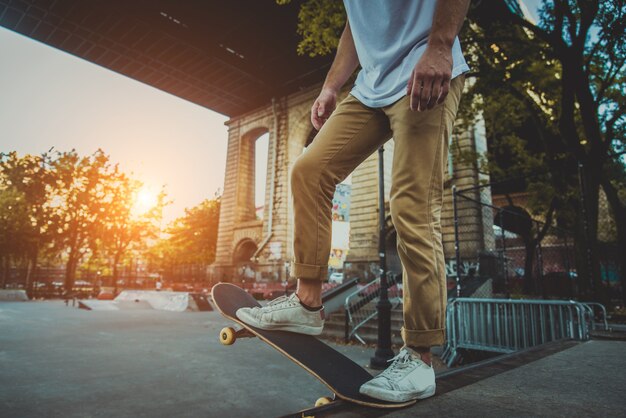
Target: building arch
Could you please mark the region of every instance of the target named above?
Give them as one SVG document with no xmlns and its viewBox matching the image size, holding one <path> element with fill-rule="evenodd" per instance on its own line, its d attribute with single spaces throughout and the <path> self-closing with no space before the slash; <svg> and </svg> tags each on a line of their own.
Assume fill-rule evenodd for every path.
<svg viewBox="0 0 626 418">
<path fill-rule="evenodd" d="M 238 242 L 235 246 L 233 253 L 232 263 L 237 266 L 244 265 L 252 264 L 251 258 L 257 249 L 258 247 L 255 241 L 249 238 L 244 238 Z"/>
<path fill-rule="evenodd" d="M 270 133 L 271 130 L 264 124 L 258 124 L 258 126 L 255 126 L 246 130 L 241 136 L 242 140 L 247 140 L 256 141 L 258 138 L 267 133 Z"/>
</svg>

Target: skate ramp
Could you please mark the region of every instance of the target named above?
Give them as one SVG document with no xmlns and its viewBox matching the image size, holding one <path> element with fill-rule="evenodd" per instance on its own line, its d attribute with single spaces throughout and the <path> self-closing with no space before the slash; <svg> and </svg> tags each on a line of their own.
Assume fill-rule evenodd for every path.
<svg viewBox="0 0 626 418">
<path fill-rule="evenodd" d="M 102 311 L 134 310 L 138 310 L 153 309 L 151 305 L 147 301 L 137 300 L 130 301 L 96 300 L 82 300 L 78 302 L 79 309 Z"/>
<path fill-rule="evenodd" d="M 15 289 L 0 289 L 0 301 L 28 301 L 28 297 L 25 290 Z"/>
<path fill-rule="evenodd" d="M 128 290 L 124 290 L 113 300 L 83 300 L 79 301 L 79 308 L 88 310 L 109 311 L 140 309 L 150 309 L 175 312 L 194 311 L 212 311 L 213 309 L 206 297 L 202 294 L 197 293 L 164 291 Z"/>
<path fill-rule="evenodd" d="M 196 293 L 189 293 L 192 299 L 190 302 L 190 306 L 192 306 L 191 310 L 202 311 L 213 311 L 213 308 L 208 299 L 204 294 Z"/>
<path fill-rule="evenodd" d="M 138 301 L 143 301 L 148 303 L 154 310 L 160 310 L 177 312 L 190 311 L 203 311 L 212 310 L 211 306 L 203 295 L 186 292 L 160 291 L 124 290 L 115 298 L 114 302 L 119 303 Z"/>
</svg>

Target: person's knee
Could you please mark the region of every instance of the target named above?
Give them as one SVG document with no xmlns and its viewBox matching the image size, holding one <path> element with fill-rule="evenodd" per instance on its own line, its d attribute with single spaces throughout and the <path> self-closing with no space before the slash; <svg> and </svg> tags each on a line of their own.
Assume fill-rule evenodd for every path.
<svg viewBox="0 0 626 418">
<path fill-rule="evenodd" d="M 420 225 L 428 223 L 430 219 L 429 212 L 429 208 L 427 200 L 427 196 L 418 196 L 414 197 L 392 197 L 390 200 L 390 212 L 394 226 L 398 229 L 406 225 Z"/>
<path fill-rule="evenodd" d="M 311 158 L 302 153 L 296 160 L 292 167 L 290 175 L 291 179 L 291 183 L 294 190 L 306 185 L 310 182 L 311 176 L 315 176 L 314 170 L 315 166 Z"/>
<path fill-rule="evenodd" d="M 325 164 L 313 155 L 307 155 L 306 153 L 300 155 L 296 160 L 291 171 L 291 183 L 293 192 L 308 190 L 314 188 L 318 188 L 320 183 L 333 180 L 328 179 L 331 174 L 325 168 Z"/>
</svg>

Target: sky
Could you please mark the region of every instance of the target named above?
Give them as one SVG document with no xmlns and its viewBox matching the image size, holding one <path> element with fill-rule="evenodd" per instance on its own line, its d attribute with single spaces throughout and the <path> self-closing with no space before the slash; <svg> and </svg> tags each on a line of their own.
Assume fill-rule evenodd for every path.
<svg viewBox="0 0 626 418">
<path fill-rule="evenodd" d="M 166 222 L 184 214 L 184 208 L 194 206 L 223 188 L 227 145 L 227 117 L 76 57 L 0 27 L 0 152 L 16 151 L 20 154 L 41 154 L 52 147 L 60 151 L 68 151 L 74 148 L 81 155 L 88 155 L 101 148 L 126 172 L 141 180 L 150 192 L 156 193 L 165 185 L 168 196 L 174 202 L 165 210 L 164 218 Z"/>
</svg>

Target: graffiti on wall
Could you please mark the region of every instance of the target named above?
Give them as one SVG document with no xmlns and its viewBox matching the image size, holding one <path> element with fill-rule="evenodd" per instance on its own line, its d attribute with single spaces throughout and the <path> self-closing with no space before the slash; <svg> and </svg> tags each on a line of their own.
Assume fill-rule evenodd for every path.
<svg viewBox="0 0 626 418">
<path fill-rule="evenodd" d="M 460 266 L 459 271 L 462 276 L 468 276 L 473 270 L 474 275 L 478 275 L 479 263 L 477 262 L 466 261 L 462 261 Z M 446 276 L 452 278 L 456 278 L 457 274 L 457 264 L 455 259 L 451 259 L 446 261 Z"/>
<path fill-rule="evenodd" d="M 336 188 L 332 202 L 332 221 L 343 221 L 348 222 L 349 220 L 350 198 L 351 190 L 351 185 L 345 184 L 338 184 Z"/>
</svg>

